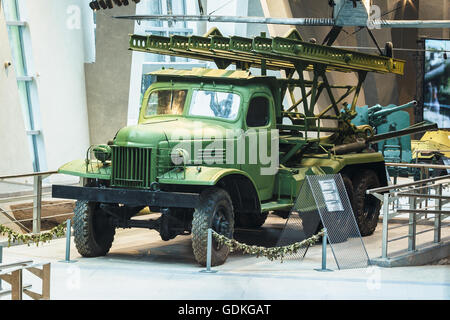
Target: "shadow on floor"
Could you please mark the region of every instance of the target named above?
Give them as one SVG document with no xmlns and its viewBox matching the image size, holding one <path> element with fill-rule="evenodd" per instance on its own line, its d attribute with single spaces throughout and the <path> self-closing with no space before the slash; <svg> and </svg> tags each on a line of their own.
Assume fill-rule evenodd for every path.
<svg viewBox="0 0 450 320">
<path fill-rule="evenodd" d="M 158 262 L 177 263 L 194 265 L 198 265 L 194 257 L 192 250 L 191 236 L 180 236 L 167 242 L 160 240 L 155 242 L 147 243 L 114 249 L 114 247 L 105 258 L 109 259 L 125 261 Z M 254 229 L 243 229 L 239 228 L 235 230 L 234 237 L 239 242 L 252 245 L 267 247 L 275 247 L 283 230 L 286 220 L 277 217 L 262 227 Z M 232 256 L 242 256 L 244 255 L 236 251 Z"/>
</svg>

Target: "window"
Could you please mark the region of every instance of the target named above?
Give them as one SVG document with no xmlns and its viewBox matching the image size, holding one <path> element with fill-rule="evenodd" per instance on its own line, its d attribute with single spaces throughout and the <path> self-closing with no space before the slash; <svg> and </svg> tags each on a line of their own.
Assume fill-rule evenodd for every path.
<svg viewBox="0 0 450 320">
<path fill-rule="evenodd" d="M 187 93 L 187 90 L 159 90 L 151 93 L 148 102 L 145 116 L 160 115 L 165 115 L 170 114 L 175 115 L 179 115 L 183 114 L 184 107 Z"/>
<path fill-rule="evenodd" d="M 270 115 L 270 104 L 268 99 L 264 97 L 255 97 L 250 102 L 246 120 L 248 127 L 258 127 L 265 126 L 269 123 Z"/>
<path fill-rule="evenodd" d="M 148 21 L 143 21 L 141 26 L 139 26 L 139 30 L 135 30 L 135 33 L 140 33 L 144 32 L 147 34 L 163 36 L 167 37 L 171 35 L 188 35 L 193 33 L 193 30 L 187 27 L 187 22 L 183 21 L 159 21 L 152 20 Z M 138 8 L 138 14 L 165 15 L 186 15 L 187 12 L 186 7 L 186 0 L 151 0 L 153 1 L 141 2 Z M 184 62 L 189 60 L 186 58 L 164 55 L 147 54 L 145 57 L 145 62 Z"/>
<path fill-rule="evenodd" d="M 203 116 L 215 118 L 220 118 L 230 120 L 236 120 L 239 111 L 240 101 L 240 96 L 234 93 L 199 90 L 195 90 L 194 89 L 190 106 L 189 114 L 196 116 Z"/>
</svg>

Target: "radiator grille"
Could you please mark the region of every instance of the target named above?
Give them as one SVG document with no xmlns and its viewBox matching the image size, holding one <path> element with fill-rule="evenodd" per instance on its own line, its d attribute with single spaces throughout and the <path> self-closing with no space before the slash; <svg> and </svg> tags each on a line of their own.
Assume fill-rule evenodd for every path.
<svg viewBox="0 0 450 320">
<path fill-rule="evenodd" d="M 151 178 L 151 148 L 130 147 L 112 146 L 112 175 L 111 182 L 112 186 L 122 187 L 143 188 L 149 188 L 152 181 Z"/>
</svg>

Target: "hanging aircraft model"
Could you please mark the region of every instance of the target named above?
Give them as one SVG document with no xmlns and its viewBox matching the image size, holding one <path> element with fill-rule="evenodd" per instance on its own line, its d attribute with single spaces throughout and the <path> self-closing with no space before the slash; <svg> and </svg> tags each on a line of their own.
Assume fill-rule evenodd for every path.
<svg viewBox="0 0 450 320">
<path fill-rule="evenodd" d="M 200 0 L 198 0 L 200 15 L 139 15 L 117 16 L 113 18 L 122 19 L 130 19 L 139 21 L 146 20 L 173 21 L 195 21 L 218 22 L 247 23 L 288 25 L 307 26 L 324 26 L 339 27 L 350 26 L 369 27 L 370 29 L 389 28 L 450 28 L 450 20 L 385 20 L 372 11 L 372 0 L 329 0 L 328 3 L 333 9 L 333 18 L 297 18 L 275 17 L 233 16 L 205 15 L 202 5 Z M 118 6 L 127 5 L 132 1 L 138 4 L 141 0 L 98 0 L 90 2 L 90 6 L 93 10 L 108 9 L 114 8 L 114 4 Z"/>
</svg>

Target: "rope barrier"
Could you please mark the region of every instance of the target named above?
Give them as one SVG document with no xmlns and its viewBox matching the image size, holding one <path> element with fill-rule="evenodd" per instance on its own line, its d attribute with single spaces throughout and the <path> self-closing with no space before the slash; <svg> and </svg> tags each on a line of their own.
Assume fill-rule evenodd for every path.
<svg viewBox="0 0 450 320">
<path fill-rule="evenodd" d="M 212 231 L 213 236 L 220 245 L 225 245 L 230 248 L 230 252 L 240 251 L 246 254 L 256 255 L 256 257 L 264 256 L 271 261 L 279 259 L 283 262 L 283 258 L 288 255 L 294 254 L 306 246 L 309 246 L 317 243 L 324 234 L 324 230 L 323 230 L 309 238 L 302 241 L 294 243 L 290 245 L 279 247 L 272 247 L 268 248 L 260 246 L 250 245 L 245 244 L 241 243 L 234 239 L 230 239 L 223 235 L 219 234 L 213 230 Z"/>
</svg>

